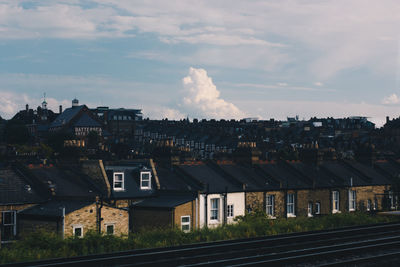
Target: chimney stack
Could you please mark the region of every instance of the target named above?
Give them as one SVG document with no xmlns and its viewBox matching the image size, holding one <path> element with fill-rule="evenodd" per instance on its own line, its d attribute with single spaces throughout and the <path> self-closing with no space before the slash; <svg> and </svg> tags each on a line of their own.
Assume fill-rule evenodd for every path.
<svg viewBox="0 0 400 267">
<path fill-rule="evenodd" d="M 29 106 L 30 105 L 26 104 L 26 112 L 30 111 L 29 110 Z"/>
<path fill-rule="evenodd" d="M 388 123 L 390 119 L 389 120 L 389 116 L 386 116 L 386 123 Z"/>
<path fill-rule="evenodd" d="M 59 105 L 59 112 L 61 115 L 62 111 L 62 105 Z"/>
</svg>

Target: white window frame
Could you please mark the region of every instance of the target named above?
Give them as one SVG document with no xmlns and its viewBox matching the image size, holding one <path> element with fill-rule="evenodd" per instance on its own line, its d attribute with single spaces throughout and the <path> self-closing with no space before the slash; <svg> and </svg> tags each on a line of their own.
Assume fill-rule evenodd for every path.
<svg viewBox="0 0 400 267">
<path fill-rule="evenodd" d="M 332 192 L 332 213 L 340 213 L 340 195 L 339 191 L 335 190 L 333 191 Z"/>
<path fill-rule="evenodd" d="M 378 202 L 377 198 L 374 198 L 373 206 L 373 210 L 377 210 L 378 208 Z"/>
<path fill-rule="evenodd" d="M 124 172 L 114 172 L 113 175 L 113 190 L 116 191 L 121 191 L 125 190 L 124 187 Z M 116 178 L 120 175 L 121 175 L 121 179 L 119 182 Z M 121 183 L 121 187 L 116 187 L 116 183 Z"/>
<path fill-rule="evenodd" d="M 321 203 L 320 202 L 316 202 L 315 205 L 315 214 L 321 214 Z"/>
<path fill-rule="evenodd" d="M 210 221 L 219 221 L 219 216 L 220 218 L 219 212 L 220 202 L 220 198 L 211 198 L 210 201 Z M 217 205 L 214 205 L 215 204 Z"/>
<path fill-rule="evenodd" d="M 2 217 L 1 226 L 0 228 L 3 229 L 6 227 L 12 227 L 12 237 L 15 237 L 16 235 L 16 229 L 17 225 L 16 220 L 16 211 L 14 210 L 9 210 L 5 211 L 2 211 Z M 12 222 L 10 223 L 6 223 L 5 221 L 5 217 L 7 213 L 10 213 L 12 217 Z M 5 237 L 1 236 L 2 237 L 1 242 L 4 243 L 8 242 L 13 240 L 14 239 L 8 240 L 4 240 L 4 238 Z"/>
<path fill-rule="evenodd" d="M 395 203 L 394 205 L 395 201 L 394 198 L 393 191 L 389 191 L 390 206 L 390 209 L 395 209 Z"/>
<path fill-rule="evenodd" d="M 73 236 L 75 237 L 82 238 L 83 236 L 83 226 L 81 225 L 74 225 L 73 228 Z M 76 229 L 81 229 L 81 235 L 77 236 L 76 233 Z"/>
<path fill-rule="evenodd" d="M 234 205 L 232 204 L 228 204 L 227 207 L 227 217 L 229 218 L 233 218 L 234 216 Z"/>
<path fill-rule="evenodd" d="M 269 218 L 275 218 L 275 208 L 274 210 L 275 202 L 275 195 L 269 194 L 267 194 L 266 197 L 266 213 Z"/>
<path fill-rule="evenodd" d="M 307 208 L 307 216 L 309 217 L 313 217 L 313 203 L 311 202 L 309 202 Z"/>
<path fill-rule="evenodd" d="M 356 190 L 349 190 L 349 211 L 355 211 L 356 209 Z"/>
<path fill-rule="evenodd" d="M 113 224 L 105 224 L 105 231 L 106 229 L 105 233 L 108 235 L 114 235 L 115 233 L 115 225 Z M 108 233 L 108 227 L 112 227 L 112 233 Z"/>
<path fill-rule="evenodd" d="M 186 216 L 181 216 L 181 230 L 184 232 L 190 232 L 191 230 L 191 220 L 190 215 L 184 215 Z M 186 219 L 187 217 L 188 221 L 184 222 L 183 221 L 184 217 Z M 188 229 L 184 229 L 185 226 L 188 226 Z"/>
<path fill-rule="evenodd" d="M 368 199 L 367 202 L 366 210 L 369 211 L 371 211 L 372 207 L 372 203 L 371 199 Z"/>
<path fill-rule="evenodd" d="M 288 193 L 286 197 L 286 209 L 287 217 L 296 217 L 295 212 L 295 194 L 293 193 Z"/>
<path fill-rule="evenodd" d="M 151 189 L 151 172 L 149 171 L 141 171 L 140 174 L 140 189 L 144 190 L 148 190 Z M 144 179 L 144 175 L 148 175 L 148 179 Z M 148 182 L 148 185 L 143 185 L 143 182 Z"/>
</svg>

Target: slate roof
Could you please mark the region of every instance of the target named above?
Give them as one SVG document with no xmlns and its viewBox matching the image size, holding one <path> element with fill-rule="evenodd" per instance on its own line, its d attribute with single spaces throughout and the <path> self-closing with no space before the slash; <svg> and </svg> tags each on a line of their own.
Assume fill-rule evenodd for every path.
<svg viewBox="0 0 400 267">
<path fill-rule="evenodd" d="M 76 127 L 81 127 L 85 126 L 86 127 L 101 127 L 101 124 L 99 122 L 92 118 L 86 113 L 84 113 L 78 120 L 74 125 Z"/>
<path fill-rule="evenodd" d="M 66 124 L 76 116 L 85 106 L 86 105 L 80 105 L 82 106 L 78 106 L 65 109 L 52 123 L 50 126 L 50 128 L 60 127 Z"/>
<path fill-rule="evenodd" d="M 272 178 L 279 181 L 281 183 L 282 187 L 282 188 L 295 189 L 304 188 L 308 188 L 313 187 L 303 179 L 302 179 L 292 171 L 289 171 L 287 166 L 285 164 L 279 163 L 269 163 L 267 164 L 260 164 L 258 165 L 261 170 L 267 175 Z"/>
<path fill-rule="evenodd" d="M 201 190 L 202 186 L 190 179 L 187 179 L 178 173 L 177 173 L 175 168 L 169 168 L 160 166 L 156 166 L 156 170 L 159 178 L 160 185 L 160 189 L 166 191 L 194 191 Z"/>
<path fill-rule="evenodd" d="M 230 192 L 238 192 L 243 191 L 243 187 L 241 185 L 234 181 L 229 180 L 228 178 L 224 177 L 220 174 L 205 164 L 191 165 L 190 164 L 186 165 L 182 165 L 176 166 L 174 167 L 182 170 L 185 174 L 203 185 L 203 191 L 208 190 L 209 193 L 218 193 L 227 191 Z"/>
<path fill-rule="evenodd" d="M 44 201 L 44 200 L 31 184 L 13 170 L 10 168 L 2 168 L 0 171 L 0 205 L 14 204 L 18 204 L 39 203 Z"/>
<path fill-rule="evenodd" d="M 39 216 L 52 217 L 62 217 L 63 213 L 63 207 L 65 207 L 65 214 L 68 214 L 72 212 L 94 203 L 95 202 L 79 201 L 72 201 L 51 201 L 28 208 L 18 212 L 21 215 Z"/>
<path fill-rule="evenodd" d="M 140 189 L 140 170 L 142 170 L 144 166 L 142 163 L 137 163 L 136 165 L 132 164 L 128 165 L 106 165 L 105 168 L 108 179 L 111 186 L 111 194 L 113 198 L 121 199 L 124 198 L 137 198 L 148 197 L 153 196 L 155 192 L 156 184 L 154 180 L 154 176 L 152 173 L 151 182 L 151 189 L 144 190 Z M 113 187 L 113 172 L 124 172 L 124 190 L 120 191 L 116 191 L 112 189 Z M 148 167 L 147 170 L 152 171 Z"/>
<path fill-rule="evenodd" d="M 173 208 L 178 206 L 192 201 L 196 199 L 196 195 L 190 194 L 182 194 L 176 193 L 178 194 L 162 194 L 156 197 L 143 200 L 133 204 L 133 207 L 146 208 Z"/>
<path fill-rule="evenodd" d="M 98 194 L 98 190 L 93 186 L 81 175 L 75 171 L 68 169 L 62 169 L 54 166 L 50 167 L 47 166 L 43 167 L 38 166 L 34 166 L 29 169 L 36 179 L 41 182 L 44 187 L 54 190 L 55 194 L 57 197 L 86 198 L 94 199 Z"/>
</svg>

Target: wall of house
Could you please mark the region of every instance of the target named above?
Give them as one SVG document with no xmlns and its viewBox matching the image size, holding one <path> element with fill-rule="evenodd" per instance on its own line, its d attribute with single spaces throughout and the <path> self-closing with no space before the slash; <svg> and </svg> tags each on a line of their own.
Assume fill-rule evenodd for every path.
<svg viewBox="0 0 400 267">
<path fill-rule="evenodd" d="M 2 211 L 19 211 L 33 206 L 37 204 L 22 204 L 20 205 L 4 205 L 0 206 L 0 224 L 1 224 L 3 220 L 2 215 Z M 1 232 L 0 230 L 0 244 L 2 240 Z M 16 224 L 18 229 L 18 215 L 17 217 Z"/>
<path fill-rule="evenodd" d="M 169 228 L 173 226 L 175 222 L 174 223 L 173 210 L 171 209 L 164 209 L 148 208 L 144 208 L 134 207 L 131 212 L 132 216 L 132 223 L 133 231 L 139 231 L 143 229 L 150 228 Z"/>
<path fill-rule="evenodd" d="M 237 193 L 228 193 L 227 196 L 227 205 L 233 205 L 233 217 L 228 217 L 227 219 L 227 223 L 232 223 L 234 222 L 234 218 L 238 216 L 244 216 L 245 214 L 245 193 L 243 192 L 239 192 Z"/>
<path fill-rule="evenodd" d="M 19 231 L 18 235 L 21 236 L 38 231 L 43 231 L 55 233 L 61 233 L 62 222 L 60 218 L 60 220 L 54 219 L 43 220 L 26 218 L 20 218 L 18 222 L 18 231 Z"/>
<path fill-rule="evenodd" d="M 313 205 L 313 214 L 315 214 L 316 204 L 317 202 L 320 203 L 320 214 L 327 214 L 331 213 L 331 190 L 327 189 L 311 189 L 307 190 L 297 190 L 296 216 L 308 216 L 308 204 L 311 202 Z M 340 193 L 341 198 L 343 193 Z M 340 204 L 340 208 L 342 208 L 341 206 Z"/>
<path fill-rule="evenodd" d="M 175 207 L 174 214 L 174 219 L 175 225 L 179 227 L 179 230 L 181 227 L 181 217 L 184 216 L 190 216 L 190 220 L 191 230 L 195 229 L 196 225 L 196 205 L 195 201 L 192 201 Z"/>
<path fill-rule="evenodd" d="M 74 227 L 81 226 L 83 231 L 84 236 L 89 230 L 97 231 L 97 213 L 96 204 L 92 204 L 85 207 L 70 213 L 65 216 L 64 233 L 65 237 L 72 236 Z M 101 218 L 103 218 L 101 225 L 101 232 L 106 234 L 106 225 L 114 225 L 114 235 L 129 234 L 129 214 L 127 210 L 124 210 L 107 206 L 103 206 L 101 209 Z"/>
<path fill-rule="evenodd" d="M 106 233 L 106 226 L 109 225 L 114 225 L 114 235 L 120 236 L 121 235 L 128 235 L 129 233 L 129 214 L 128 210 L 118 209 L 111 207 L 107 206 L 103 206 L 101 210 L 101 216 L 103 219 L 101 226 L 101 231 L 102 233 Z"/>
<path fill-rule="evenodd" d="M 285 205 L 286 205 L 285 198 L 285 191 L 270 191 L 266 192 L 246 192 L 245 196 L 246 204 L 246 210 L 245 208 L 246 213 L 250 211 L 255 211 L 259 210 L 261 211 L 265 211 L 265 200 L 266 194 L 274 195 L 275 197 L 275 203 L 274 207 L 275 217 L 279 218 L 286 217 L 286 213 L 285 212 L 286 210 Z"/>
</svg>

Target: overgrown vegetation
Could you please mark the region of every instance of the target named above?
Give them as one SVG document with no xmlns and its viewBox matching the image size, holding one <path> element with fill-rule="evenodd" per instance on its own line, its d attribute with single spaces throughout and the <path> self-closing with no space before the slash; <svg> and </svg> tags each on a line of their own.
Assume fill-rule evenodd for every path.
<svg viewBox="0 0 400 267">
<path fill-rule="evenodd" d="M 86 234 L 84 238 L 68 238 L 64 240 L 55 234 L 43 232 L 36 232 L 30 235 L 22 237 L 20 241 L 14 243 L 9 246 L 0 249 L 0 264 L 3 263 L 51 258 L 68 257 L 133 249 L 147 248 L 179 245 L 200 242 L 223 240 L 289 233 L 303 231 L 322 230 L 354 225 L 369 224 L 387 222 L 398 220 L 398 218 L 393 217 L 375 216 L 363 213 L 349 213 L 330 215 L 313 218 L 307 218 L 301 217 L 297 218 L 272 220 L 267 218 L 264 213 L 256 212 L 245 216 L 237 218 L 237 223 L 223 226 L 213 229 L 206 229 L 196 230 L 189 233 L 184 233 L 178 229 L 163 229 L 143 231 L 144 232 L 119 237 L 108 235 L 100 235 L 93 232 Z"/>
</svg>

